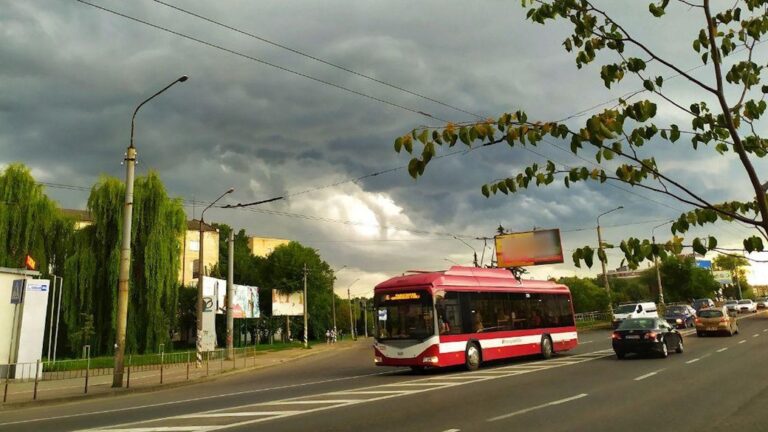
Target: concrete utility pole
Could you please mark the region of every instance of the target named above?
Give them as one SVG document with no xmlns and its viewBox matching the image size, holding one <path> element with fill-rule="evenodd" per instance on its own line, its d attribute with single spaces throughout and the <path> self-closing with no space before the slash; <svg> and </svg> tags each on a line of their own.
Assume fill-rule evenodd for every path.
<svg viewBox="0 0 768 432">
<path fill-rule="evenodd" d="M 608 298 L 609 308 L 609 312 L 613 315 L 613 309 L 612 305 L 611 292 L 609 280 L 607 275 L 606 264 L 602 259 L 599 259 L 601 263 L 605 286 L 606 291 Z M 605 212 L 597 216 L 597 228 L 598 244 L 598 248 L 604 255 L 603 243 L 601 234 L 600 221 L 600 217 L 610 213 L 618 210 L 623 209 L 623 205 L 613 209 Z"/>
<path fill-rule="evenodd" d="M 230 188 L 211 203 L 202 211 L 199 223 L 199 243 L 198 266 L 197 296 L 196 309 L 196 363 L 198 368 L 202 367 L 203 353 L 202 347 L 203 339 L 203 279 L 205 267 L 204 262 L 204 213 L 226 195 L 234 192 L 234 188 Z"/>
<path fill-rule="evenodd" d="M 367 340 L 368 336 L 368 331 L 367 318 L 368 312 L 367 307 L 367 303 L 366 299 L 363 299 L 363 305 L 364 325 L 364 335 Z"/>
<path fill-rule="evenodd" d="M 351 293 L 350 289 L 353 284 L 360 280 L 359 279 L 359 278 L 355 280 L 348 286 L 347 290 L 348 292 L 349 312 L 350 320 L 350 335 L 354 341 L 355 340 L 356 340 L 353 317 L 352 306 L 351 297 Z"/>
<path fill-rule="evenodd" d="M 356 340 L 355 333 L 352 308 L 351 296 L 351 292 L 349 288 L 348 289 L 348 300 L 349 304 L 350 324 L 350 335 L 352 339 L 352 340 Z"/>
<path fill-rule="evenodd" d="M 337 326 L 335 306 L 335 299 L 336 297 L 334 288 L 332 285 L 332 310 L 333 326 L 333 330 L 334 334 L 337 334 Z M 339 272 L 340 272 L 348 266 L 344 265 L 342 267 L 335 271 L 334 272 L 334 282 L 335 280 L 335 274 Z"/>
<path fill-rule="evenodd" d="M 307 285 L 307 279 L 308 271 L 306 262 L 303 267 L 303 301 L 304 329 L 303 333 L 304 337 L 304 347 L 308 349 L 308 308 Z"/>
<path fill-rule="evenodd" d="M 659 303 L 663 305 L 665 303 L 661 278 L 659 264 L 658 266 L 656 254 L 654 256 L 654 265 L 656 270 L 657 282 L 659 290 Z M 656 243 L 655 236 L 655 229 L 663 226 L 673 222 L 672 220 L 665 222 L 656 226 L 652 228 L 652 243 L 654 244 Z"/>
<path fill-rule="evenodd" d="M 125 196 L 123 215 L 122 236 L 119 267 L 119 276 L 116 321 L 116 346 L 112 387 L 118 388 L 123 386 L 124 361 L 128 306 L 129 283 L 131 256 L 131 233 L 135 166 L 137 153 L 134 144 L 134 127 L 136 114 L 143 105 L 177 83 L 186 81 L 188 77 L 183 75 L 167 86 L 139 104 L 132 115 L 130 141 L 126 152 L 124 161 L 126 169 Z"/>
<path fill-rule="evenodd" d="M 226 305 L 226 323 L 227 327 L 226 338 L 227 360 L 231 360 L 233 357 L 233 280 L 234 270 L 233 272 L 234 252 L 234 229 L 230 229 L 228 240 L 228 265 L 227 288 L 226 296 L 227 300 Z"/>
</svg>

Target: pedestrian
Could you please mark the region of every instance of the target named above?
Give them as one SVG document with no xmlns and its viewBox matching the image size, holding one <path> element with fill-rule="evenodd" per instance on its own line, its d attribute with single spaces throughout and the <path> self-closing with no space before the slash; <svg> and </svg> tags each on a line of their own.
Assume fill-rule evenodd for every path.
<svg viewBox="0 0 768 432">
<path fill-rule="evenodd" d="M 336 331 L 332 329 L 331 332 L 331 343 L 336 343 L 336 337 L 337 339 Z"/>
<path fill-rule="evenodd" d="M 331 343 L 331 333 L 330 329 L 327 329 L 325 333 L 326 337 L 326 343 L 329 344 Z"/>
</svg>

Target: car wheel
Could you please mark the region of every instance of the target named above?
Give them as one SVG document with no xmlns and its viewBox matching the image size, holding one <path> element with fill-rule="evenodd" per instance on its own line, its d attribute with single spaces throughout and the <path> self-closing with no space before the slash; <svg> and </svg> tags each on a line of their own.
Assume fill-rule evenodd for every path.
<svg viewBox="0 0 768 432">
<path fill-rule="evenodd" d="M 543 336 L 541 343 L 541 357 L 546 360 L 551 358 L 553 354 L 553 349 L 552 342 L 549 336 Z"/>
<path fill-rule="evenodd" d="M 663 338 L 661 341 L 661 351 L 660 356 L 663 358 L 667 358 L 669 354 L 669 351 L 665 340 Z"/>
<path fill-rule="evenodd" d="M 621 351 L 615 351 L 616 357 L 619 360 L 621 360 L 625 358 L 626 355 L 627 354 Z"/>
<path fill-rule="evenodd" d="M 675 351 L 677 352 L 675 353 L 682 354 L 684 351 L 684 349 L 682 337 L 680 337 L 678 339 L 678 343 Z"/>
<path fill-rule="evenodd" d="M 479 347 L 476 342 L 472 342 L 467 345 L 465 356 L 465 368 L 469 371 L 474 371 L 478 369 L 480 365 L 481 361 L 481 352 Z"/>
</svg>

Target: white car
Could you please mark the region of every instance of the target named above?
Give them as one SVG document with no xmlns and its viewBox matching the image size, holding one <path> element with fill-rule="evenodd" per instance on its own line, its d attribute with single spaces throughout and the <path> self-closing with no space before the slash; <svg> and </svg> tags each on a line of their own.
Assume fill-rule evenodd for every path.
<svg viewBox="0 0 768 432">
<path fill-rule="evenodd" d="M 657 305 L 652 302 L 632 302 L 619 305 L 614 311 L 612 322 L 614 330 L 626 319 L 633 318 L 658 318 Z"/>
<path fill-rule="evenodd" d="M 724 306 L 727 307 L 728 311 L 731 312 L 736 312 L 738 311 L 737 306 L 738 308 L 738 300 L 729 300 L 725 302 Z"/>
<path fill-rule="evenodd" d="M 741 313 L 744 312 L 757 312 L 757 304 L 753 301 L 750 299 L 746 299 L 742 300 L 739 300 L 737 306 L 737 311 Z"/>
<path fill-rule="evenodd" d="M 768 297 L 765 297 L 757 299 L 756 304 L 757 304 L 757 308 L 761 309 L 766 308 L 768 308 Z"/>
</svg>

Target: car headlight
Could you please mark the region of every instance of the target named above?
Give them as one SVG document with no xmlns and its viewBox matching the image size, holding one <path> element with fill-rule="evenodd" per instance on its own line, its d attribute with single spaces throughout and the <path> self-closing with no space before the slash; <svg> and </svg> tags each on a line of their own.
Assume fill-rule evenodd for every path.
<svg viewBox="0 0 768 432">
<path fill-rule="evenodd" d="M 681 324 L 683 322 L 682 319 L 678 318 L 677 320 L 676 318 L 676 323 L 679 324 Z"/>
</svg>

